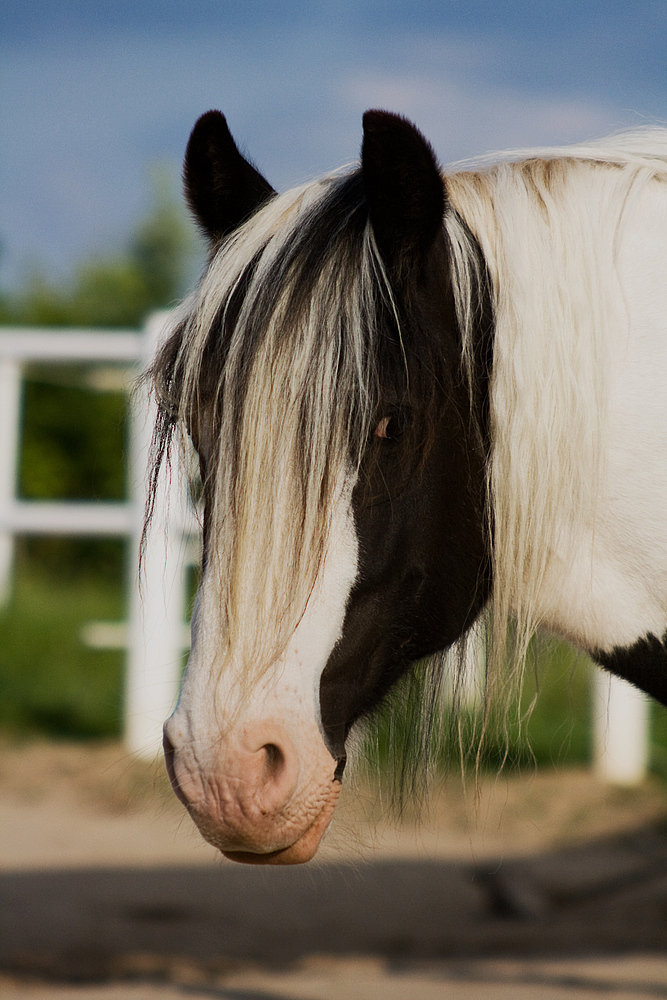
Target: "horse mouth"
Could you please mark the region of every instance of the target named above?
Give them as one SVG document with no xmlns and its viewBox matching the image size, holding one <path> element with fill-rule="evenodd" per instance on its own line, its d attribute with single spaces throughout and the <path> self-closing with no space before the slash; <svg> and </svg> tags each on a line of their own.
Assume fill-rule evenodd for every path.
<svg viewBox="0 0 667 1000">
<path fill-rule="evenodd" d="M 341 784 L 337 779 L 332 782 L 331 792 L 325 806 L 313 822 L 295 842 L 283 848 L 264 853 L 248 851 L 221 851 L 224 857 L 235 862 L 256 865 L 293 865 L 306 863 L 314 857 L 331 820 L 340 794 Z"/>
</svg>

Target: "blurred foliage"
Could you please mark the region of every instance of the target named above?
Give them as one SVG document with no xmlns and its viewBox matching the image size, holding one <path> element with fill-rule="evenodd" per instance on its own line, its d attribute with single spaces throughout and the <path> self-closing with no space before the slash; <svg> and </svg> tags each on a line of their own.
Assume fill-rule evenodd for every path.
<svg viewBox="0 0 667 1000">
<path fill-rule="evenodd" d="M 567 643 L 546 635 L 538 635 L 531 644 L 522 689 L 508 706 L 495 707 L 484 730 L 482 699 L 460 697 L 454 711 L 451 698 L 434 696 L 433 691 L 442 692 L 441 663 L 425 661 L 416 663 L 367 722 L 362 744 L 366 770 L 372 780 L 381 782 L 399 810 L 405 801 L 422 802 L 432 780 L 453 770 L 496 772 L 502 767 L 509 770 L 539 767 L 587 766 L 592 760 L 592 725 L 591 676 L 594 668 L 587 656 Z M 649 771 L 667 781 L 667 708 L 652 702 L 648 757 Z M 453 664 L 445 663 L 445 677 Z"/>
<path fill-rule="evenodd" d="M 651 739 L 649 755 L 649 767 L 652 772 L 667 782 L 667 707 L 652 700 L 651 705 Z"/>
<path fill-rule="evenodd" d="M 59 736 L 94 737 L 120 734 L 121 721 L 123 653 L 115 650 L 92 650 L 81 643 L 81 627 L 90 620 L 123 620 L 129 557 L 126 541 L 114 539 L 37 537 L 18 539 L 11 600 L 0 611 L 0 726 L 7 731 Z M 27 368 L 23 383 L 22 439 L 17 474 L 19 496 L 29 499 L 122 500 L 127 496 L 126 463 L 128 396 L 134 374 L 113 366 L 58 365 Z M 20 325 L 115 327 L 140 328 L 150 311 L 169 306 L 184 294 L 198 257 L 195 233 L 164 169 L 153 172 L 152 199 L 148 212 L 133 231 L 122 253 L 99 256 L 80 265 L 67 281 L 55 285 L 35 268 L 16 291 L 0 294 L 0 323 Z"/>
<path fill-rule="evenodd" d="M 127 391 L 134 374 L 109 366 L 102 370 L 83 365 L 57 365 L 28 368 L 23 381 L 22 439 L 18 472 L 18 495 L 27 499 L 123 500 L 127 494 L 125 463 L 128 405 Z M 141 327 L 149 311 L 171 305 L 184 294 L 197 257 L 196 233 L 173 189 L 168 171 L 158 167 L 152 173 L 152 199 L 146 216 L 137 224 L 122 254 L 102 256 L 78 266 L 69 280 L 56 286 L 34 269 L 15 293 L 0 295 L 0 322 L 22 325 L 114 327 Z M 100 543 L 75 546 L 65 539 L 32 539 L 29 554 L 35 566 L 49 567 L 52 572 L 70 572 L 79 559 L 90 568 L 95 564 Z"/>
<path fill-rule="evenodd" d="M 33 500 L 96 500 L 121 501 L 127 497 L 126 464 L 125 456 L 128 427 L 128 401 L 126 393 L 117 389 L 103 392 L 87 384 L 87 369 L 57 368 L 51 373 L 44 371 L 29 373 L 23 384 L 23 422 L 17 488 L 18 497 Z M 53 572 L 57 578 L 83 565 L 107 581 L 115 571 L 109 567 L 117 564 L 117 559 L 104 556 L 107 549 L 115 553 L 116 542 L 55 537 L 36 537 L 24 540 L 24 548 L 34 567 Z"/>
<path fill-rule="evenodd" d="M 0 612 L 0 726 L 6 733 L 80 738 L 103 737 L 120 734 L 123 690 L 123 653 L 116 650 L 92 650 L 81 644 L 80 629 L 89 620 L 121 620 L 124 612 L 123 573 L 119 572 L 125 561 L 124 543 L 40 539 L 38 543 L 56 542 L 51 563 L 42 556 L 38 559 L 25 541 L 18 546 L 12 599 Z M 71 551 L 63 561 L 63 547 L 83 548 L 84 560 L 77 560 Z"/>
<path fill-rule="evenodd" d="M 138 327 L 151 310 L 172 305 L 184 294 L 197 257 L 197 236 L 180 199 L 175 197 L 167 169 L 156 167 L 152 174 L 152 201 L 147 215 L 139 223 L 130 237 L 126 249 L 121 253 L 101 256 L 80 264 L 67 282 L 58 285 L 51 282 L 36 268 L 31 271 L 18 291 L 0 296 L 0 322 L 28 325 L 114 327 Z"/>
<path fill-rule="evenodd" d="M 524 766 L 533 763 L 540 765 L 556 765 L 565 760 L 574 763 L 587 763 L 591 758 L 591 672 L 593 668 L 588 657 L 568 644 L 547 635 L 538 635 L 533 639 L 527 663 L 518 709 L 510 710 L 508 721 L 508 762 Z M 505 754 L 504 739 L 504 726 L 497 725 L 491 732 L 487 746 L 483 747 L 482 760 L 488 764 L 501 760 Z"/>
<path fill-rule="evenodd" d="M 123 393 L 92 391 L 84 385 L 64 385 L 33 377 L 25 381 L 23 389 L 23 428 L 19 478 L 19 495 L 26 498 L 123 500 L 126 493 L 124 453 L 127 400 Z"/>
<path fill-rule="evenodd" d="M 463 767 L 496 771 L 502 766 L 507 768 L 587 763 L 591 754 L 590 662 L 566 643 L 539 636 L 533 643 L 525 670 L 523 688 L 511 704 L 493 712 L 484 730 L 482 696 L 466 698 L 462 690 L 455 699 L 439 694 L 453 686 L 445 680 L 455 667 L 452 662 L 424 661 L 417 664 L 399 683 L 369 721 L 364 752 L 371 773 L 387 782 L 398 799 L 417 797 L 426 790 L 427 771 L 431 776 Z"/>
</svg>

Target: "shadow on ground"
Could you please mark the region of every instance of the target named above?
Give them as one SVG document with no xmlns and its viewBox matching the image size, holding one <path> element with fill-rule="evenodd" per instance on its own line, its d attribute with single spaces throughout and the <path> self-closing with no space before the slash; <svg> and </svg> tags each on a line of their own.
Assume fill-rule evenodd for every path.
<svg viewBox="0 0 667 1000">
<path fill-rule="evenodd" d="M 167 974 L 175 961 L 218 972 L 246 962 L 281 965 L 315 954 L 371 954 L 398 962 L 446 958 L 574 955 L 583 953 L 667 949 L 667 827 L 650 826 L 623 837 L 601 839 L 573 848 L 509 861 L 479 865 L 437 861 L 404 860 L 268 869 L 230 865 L 136 869 L 81 869 L 10 873 L 0 879 L 0 970 L 56 978 L 91 980 L 116 976 Z"/>
</svg>

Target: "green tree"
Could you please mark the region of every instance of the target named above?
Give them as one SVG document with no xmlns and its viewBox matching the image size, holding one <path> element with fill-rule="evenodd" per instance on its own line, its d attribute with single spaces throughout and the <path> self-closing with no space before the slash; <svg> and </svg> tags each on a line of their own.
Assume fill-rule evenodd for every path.
<svg viewBox="0 0 667 1000">
<path fill-rule="evenodd" d="M 25 537 L 18 538 L 12 600 L 0 612 L 0 730 L 35 731 L 52 735 L 86 736 L 118 734 L 122 699 L 122 653 L 87 649 L 80 640 L 81 625 L 93 618 L 123 619 L 128 544 L 120 539 Z M 166 169 L 153 171 L 150 206 L 120 253 L 100 255 L 76 267 L 67 281 L 56 284 L 34 269 L 15 293 L 0 293 L 0 323 L 52 326 L 140 327 L 151 310 L 171 305 L 184 294 L 196 261 L 196 233 L 172 187 Z M 127 434 L 127 395 L 122 389 L 124 374 L 111 366 L 103 372 L 86 365 L 44 366 L 27 368 L 23 388 L 23 425 L 18 494 L 29 499 L 124 499 L 127 490 L 124 453 Z"/>
<path fill-rule="evenodd" d="M 184 294 L 191 269 L 196 240 L 194 226 L 184 212 L 182 202 L 174 199 L 170 176 L 163 168 L 155 168 L 152 174 L 153 204 L 151 211 L 136 229 L 130 242 L 130 259 L 144 287 L 149 309 L 169 305 Z"/>
<path fill-rule="evenodd" d="M 169 171 L 160 167 L 153 170 L 151 180 L 152 196 L 149 211 L 133 232 L 124 252 L 100 256 L 78 265 L 68 283 L 54 285 L 37 269 L 31 273 L 18 293 L 0 301 L 0 321 L 32 325 L 56 326 L 137 327 L 151 310 L 172 305 L 184 294 L 197 257 L 197 242 L 194 227 L 187 216 L 181 200 L 175 197 Z"/>
</svg>

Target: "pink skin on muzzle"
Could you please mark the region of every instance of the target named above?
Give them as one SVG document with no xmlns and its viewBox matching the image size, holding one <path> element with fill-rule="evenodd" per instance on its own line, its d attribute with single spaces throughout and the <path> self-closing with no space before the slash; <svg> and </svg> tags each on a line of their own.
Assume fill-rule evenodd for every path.
<svg viewBox="0 0 667 1000">
<path fill-rule="evenodd" d="M 185 746 L 180 749 L 176 725 L 170 719 L 164 727 L 164 748 L 167 770 L 176 795 L 186 807 L 204 837 L 231 860 L 253 864 L 296 864 L 306 862 L 314 856 L 332 817 L 340 793 L 341 783 L 334 779 L 336 763 L 319 736 L 314 752 L 299 755 L 284 726 L 278 722 L 256 722 L 243 725 L 219 749 L 214 766 L 202 767 Z"/>
</svg>

